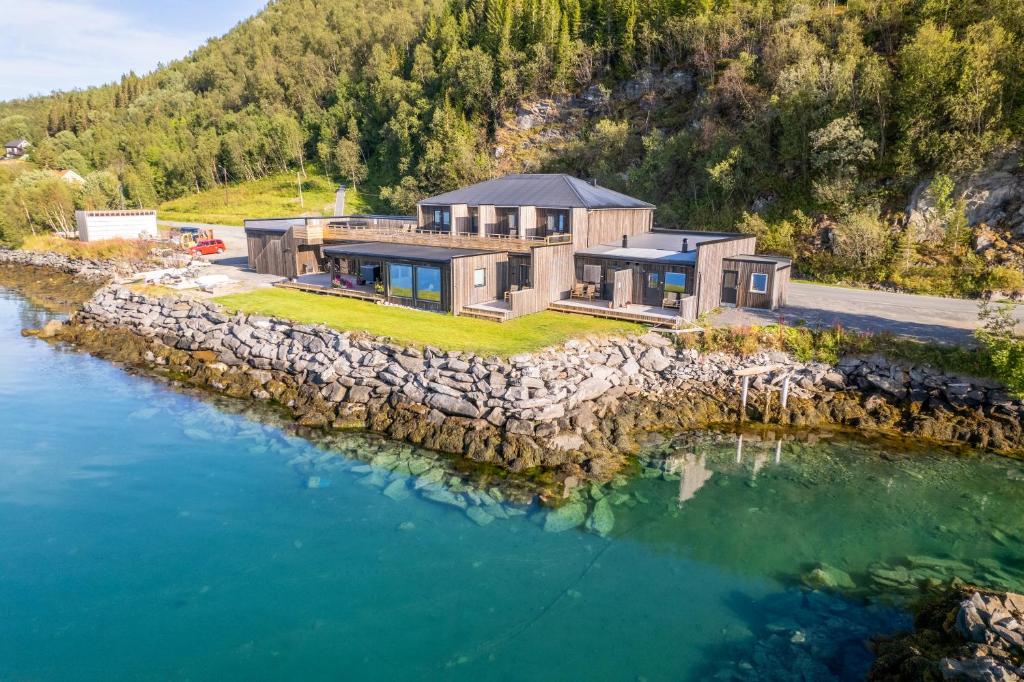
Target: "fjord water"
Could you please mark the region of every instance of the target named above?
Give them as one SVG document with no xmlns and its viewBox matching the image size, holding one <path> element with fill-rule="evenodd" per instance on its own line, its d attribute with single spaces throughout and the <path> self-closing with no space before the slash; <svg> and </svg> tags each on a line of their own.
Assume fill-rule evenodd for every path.
<svg viewBox="0 0 1024 682">
<path fill-rule="evenodd" d="M 1012 460 L 931 450 L 899 451 L 888 445 L 841 441 L 775 443 L 708 436 L 670 441 L 653 447 L 632 479 L 589 493 L 573 504 L 603 505 L 605 537 L 581 527 L 556 533 L 543 508 L 495 503 L 473 518 L 432 485 L 420 489 L 388 468 L 373 468 L 358 458 L 405 448 L 348 435 L 332 451 L 96 359 L 19 335 L 20 328 L 39 326 L 48 315 L 0 289 L 0 624 L 0 680 L 318 680 L 361 679 L 566 680 L 859 679 L 871 661 L 863 641 L 873 633 L 905 628 L 910 622 L 903 605 L 922 581 L 957 576 L 1020 588 L 1024 578 L 1024 465 Z M 811 591 L 800 579 L 820 563 L 843 571 L 854 581 L 838 591 Z M 475 498 L 456 484 L 457 500 Z"/>
</svg>

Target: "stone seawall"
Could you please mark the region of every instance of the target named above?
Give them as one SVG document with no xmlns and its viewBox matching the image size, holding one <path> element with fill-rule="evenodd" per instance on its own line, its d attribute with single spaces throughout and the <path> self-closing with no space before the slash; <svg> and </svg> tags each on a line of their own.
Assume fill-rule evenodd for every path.
<svg viewBox="0 0 1024 682">
<path fill-rule="evenodd" d="M 0 247 L 0 265 L 24 266 L 50 269 L 95 281 L 110 281 L 113 277 L 133 274 L 143 265 L 110 260 L 75 258 L 52 252 L 32 252 Z"/>
<path fill-rule="evenodd" d="M 744 358 L 677 347 L 670 338 L 657 334 L 571 341 L 561 347 L 505 359 L 437 349 L 402 347 L 380 338 L 252 315 L 231 314 L 212 302 L 145 296 L 119 287 L 102 288 L 57 336 L 100 353 L 132 344 L 108 338 L 124 329 L 143 344 L 116 359 L 166 366 L 190 381 L 235 396 L 277 401 L 291 409 L 301 424 L 316 427 L 362 426 L 397 439 L 521 471 L 539 467 L 582 478 L 607 478 L 625 463 L 639 433 L 653 430 L 694 428 L 741 419 L 798 427 L 843 425 L 1012 451 L 1022 448 L 1022 404 L 992 382 L 951 376 L 927 368 L 902 366 L 879 357 L 845 359 L 835 366 L 800 362 L 785 354 L 764 352 Z M 747 410 L 740 415 L 738 369 L 767 365 L 777 368 L 752 380 Z M 792 382 L 787 408 L 780 407 L 780 387 L 787 374 Z"/>
</svg>

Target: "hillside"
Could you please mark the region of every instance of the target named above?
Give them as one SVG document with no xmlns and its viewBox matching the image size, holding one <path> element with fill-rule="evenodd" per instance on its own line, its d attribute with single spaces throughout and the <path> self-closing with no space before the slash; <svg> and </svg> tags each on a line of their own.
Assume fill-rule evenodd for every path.
<svg viewBox="0 0 1024 682">
<path fill-rule="evenodd" d="M 33 229 L 45 229 L 54 211 L 38 209 L 43 201 L 62 207 L 103 201 L 148 206 L 198 193 L 196 210 L 226 182 L 248 196 L 263 178 L 288 177 L 314 163 L 334 181 L 364 186 L 380 210 L 406 211 L 418 197 L 503 172 L 526 169 L 569 171 L 655 202 L 661 225 L 756 231 L 765 250 L 794 255 L 803 276 L 961 294 L 1024 288 L 1017 255 L 1024 217 L 989 211 L 999 224 L 968 226 L 969 209 L 960 203 L 970 175 L 1004 159 L 1024 133 L 1024 8 L 1015 0 L 986 0 L 956 5 L 938 0 L 851 0 L 846 3 L 785 0 L 393 0 L 383 4 L 347 0 L 275 0 L 264 11 L 184 59 L 147 76 L 128 75 L 115 85 L 0 105 L 0 136 L 26 136 L 34 143 L 33 162 L 45 168 L 72 167 L 91 176 L 89 198 L 46 184 L 41 176 L 0 185 L 0 239 L 14 241 Z M 925 223 L 905 220 L 910 195 L 923 197 Z M 982 247 L 976 242 L 980 232 L 997 234 Z"/>
</svg>

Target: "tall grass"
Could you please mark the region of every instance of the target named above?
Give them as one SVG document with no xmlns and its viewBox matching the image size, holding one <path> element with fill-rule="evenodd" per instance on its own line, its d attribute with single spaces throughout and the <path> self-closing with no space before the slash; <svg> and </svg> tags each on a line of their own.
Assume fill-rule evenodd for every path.
<svg viewBox="0 0 1024 682">
<path fill-rule="evenodd" d="M 25 238 L 20 247 L 22 250 L 37 252 L 53 252 L 72 257 L 102 260 L 147 260 L 151 254 L 152 244 L 144 241 L 118 238 L 93 242 L 84 242 L 66 239 L 50 234 L 44 235 L 31 235 Z"/>
</svg>

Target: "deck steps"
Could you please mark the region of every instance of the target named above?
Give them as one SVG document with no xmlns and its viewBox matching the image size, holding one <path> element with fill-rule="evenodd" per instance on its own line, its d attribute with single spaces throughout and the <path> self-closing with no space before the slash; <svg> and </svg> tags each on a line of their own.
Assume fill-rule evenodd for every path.
<svg viewBox="0 0 1024 682">
<path fill-rule="evenodd" d="M 549 304 L 548 310 L 560 312 L 585 315 L 605 318 L 636 322 L 673 328 L 679 326 L 678 318 L 672 318 L 662 315 L 653 315 L 621 309 L 616 309 L 594 306 L 580 306 L 556 301 Z"/>
<path fill-rule="evenodd" d="M 306 284 L 295 282 L 282 281 L 274 284 L 276 287 L 296 290 L 323 295 L 336 296 L 346 298 L 353 298 L 373 302 L 381 301 L 383 298 L 376 294 L 356 289 L 332 288 L 326 288 L 321 286 Z"/>
<path fill-rule="evenodd" d="M 459 315 L 460 316 L 468 317 L 502 323 L 508 319 L 507 312 L 494 310 L 488 310 L 469 308 L 463 308 Z"/>
</svg>

